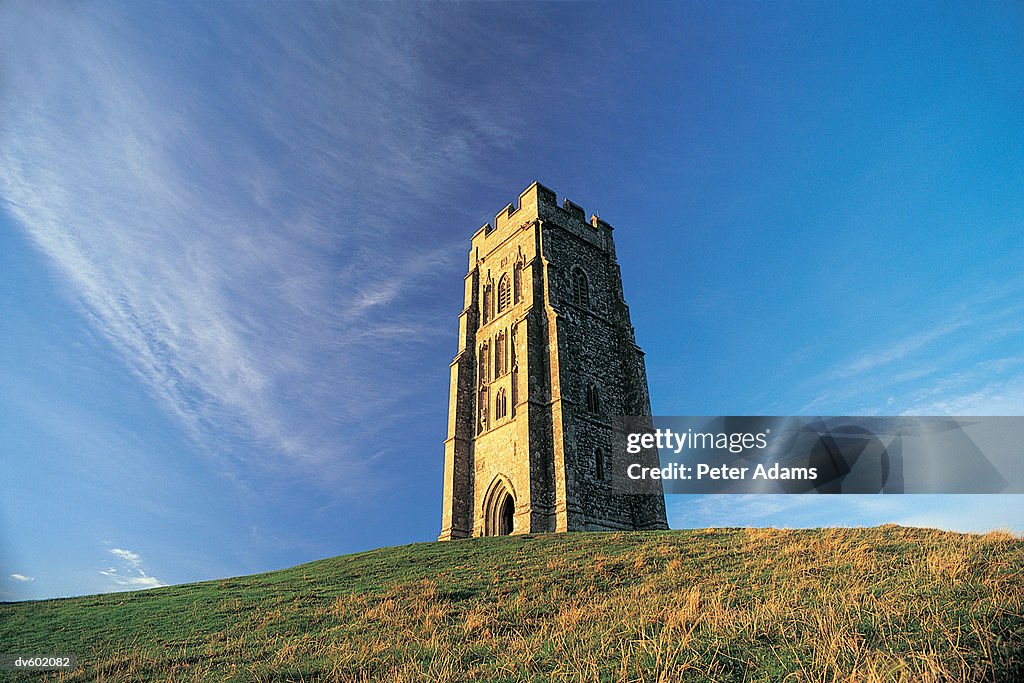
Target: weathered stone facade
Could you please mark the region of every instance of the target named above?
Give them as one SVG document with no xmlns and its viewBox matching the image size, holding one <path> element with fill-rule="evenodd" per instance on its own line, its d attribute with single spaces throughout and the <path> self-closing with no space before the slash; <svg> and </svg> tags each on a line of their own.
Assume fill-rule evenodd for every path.
<svg viewBox="0 0 1024 683">
<path fill-rule="evenodd" d="M 613 492 L 610 456 L 612 415 L 651 415 L 643 353 L 636 344 L 622 288 L 610 225 L 593 215 L 587 222 L 583 209 L 567 200 L 559 207 L 554 192 L 535 182 L 520 195 L 518 206 L 510 204 L 472 237 L 464 305 L 459 321 L 459 350 L 451 366 L 448 437 L 445 443 L 444 503 L 441 539 L 529 532 L 667 528 L 664 500 L 659 487 L 656 495 L 623 495 Z"/>
</svg>

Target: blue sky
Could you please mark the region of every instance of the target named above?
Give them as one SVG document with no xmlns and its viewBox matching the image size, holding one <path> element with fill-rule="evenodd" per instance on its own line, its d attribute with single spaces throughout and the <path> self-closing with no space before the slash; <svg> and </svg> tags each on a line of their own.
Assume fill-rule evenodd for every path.
<svg viewBox="0 0 1024 683">
<path fill-rule="evenodd" d="M 1024 391 L 1024 9 L 1013 3 L 766 3 L 547 4 L 12 3 L 0 9 L 0 600 L 104 592 L 251 573 L 369 548 L 434 539 L 438 533 L 449 364 L 455 347 L 469 236 L 532 181 L 539 181 L 614 224 L 627 299 L 646 360 L 656 414 L 1022 414 Z M 1024 528 L 1021 496 L 670 497 L 671 526 L 916 524 L 958 529 Z"/>
</svg>

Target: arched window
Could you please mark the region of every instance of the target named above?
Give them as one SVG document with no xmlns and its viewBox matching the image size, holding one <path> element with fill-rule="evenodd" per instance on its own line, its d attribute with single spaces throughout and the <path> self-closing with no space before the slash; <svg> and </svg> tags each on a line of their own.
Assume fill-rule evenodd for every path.
<svg viewBox="0 0 1024 683">
<path fill-rule="evenodd" d="M 591 384 L 587 386 L 586 393 L 586 404 L 588 412 L 595 414 L 600 414 L 600 400 L 599 391 L 596 385 Z"/>
<path fill-rule="evenodd" d="M 506 370 L 506 333 L 503 331 L 497 334 L 495 338 L 494 361 L 494 377 L 502 376 Z"/>
<path fill-rule="evenodd" d="M 482 323 L 486 323 L 491 319 L 492 296 L 492 286 L 488 284 L 484 286 L 482 300 L 482 309 L 481 313 L 482 319 Z"/>
<path fill-rule="evenodd" d="M 496 395 L 494 416 L 495 414 L 495 420 L 502 420 L 507 414 L 507 402 L 505 388 L 500 388 Z"/>
<path fill-rule="evenodd" d="M 589 282 L 587 277 L 583 270 L 577 267 L 572 271 L 572 297 L 573 303 L 583 307 L 588 308 L 590 304 L 589 289 Z"/>
<path fill-rule="evenodd" d="M 514 266 L 513 271 L 513 282 L 514 302 L 517 303 L 522 299 L 522 261 L 517 261 Z"/>
<path fill-rule="evenodd" d="M 507 274 L 503 274 L 499 281 L 498 288 L 498 300 L 497 304 L 498 308 L 498 313 L 500 313 L 507 309 L 511 304 L 511 286 L 509 278 Z"/>
<path fill-rule="evenodd" d="M 605 480 L 605 468 L 606 470 L 605 454 L 601 448 L 597 448 L 595 451 L 595 468 L 596 478 L 599 480 Z"/>
</svg>

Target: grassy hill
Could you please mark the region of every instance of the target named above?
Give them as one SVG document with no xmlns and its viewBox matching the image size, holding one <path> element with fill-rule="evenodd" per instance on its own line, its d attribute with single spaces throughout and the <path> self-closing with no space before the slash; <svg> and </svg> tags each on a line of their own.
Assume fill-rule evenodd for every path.
<svg viewBox="0 0 1024 683">
<path fill-rule="evenodd" d="M 1002 533 L 977 536 L 888 526 L 879 528 L 780 531 L 737 529 L 503 537 L 388 548 L 325 560 L 266 574 L 136 592 L 0 605 L 0 652 L 75 653 L 84 664 L 70 674 L 0 673 L 19 680 L 118 681 L 732 681 L 932 680 L 1024 681 L 1024 541 Z"/>
</svg>

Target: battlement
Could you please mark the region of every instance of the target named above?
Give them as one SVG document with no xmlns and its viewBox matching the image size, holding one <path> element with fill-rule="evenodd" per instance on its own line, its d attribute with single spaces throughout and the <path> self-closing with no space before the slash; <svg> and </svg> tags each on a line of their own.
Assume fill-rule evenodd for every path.
<svg viewBox="0 0 1024 683">
<path fill-rule="evenodd" d="M 555 218 L 556 222 L 563 223 L 559 218 L 570 219 L 564 223 L 568 226 L 593 229 L 592 235 L 596 236 L 603 231 L 611 231 L 613 227 L 592 213 L 588 222 L 584 209 L 567 198 L 563 198 L 562 206 L 558 206 L 556 193 L 550 189 L 535 181 L 520 194 L 517 202 L 509 203 L 495 215 L 493 222 L 484 224 L 472 237 L 473 248 L 481 247 L 494 233 L 501 233 L 510 227 L 515 229 L 527 222 L 540 218 Z"/>
</svg>

